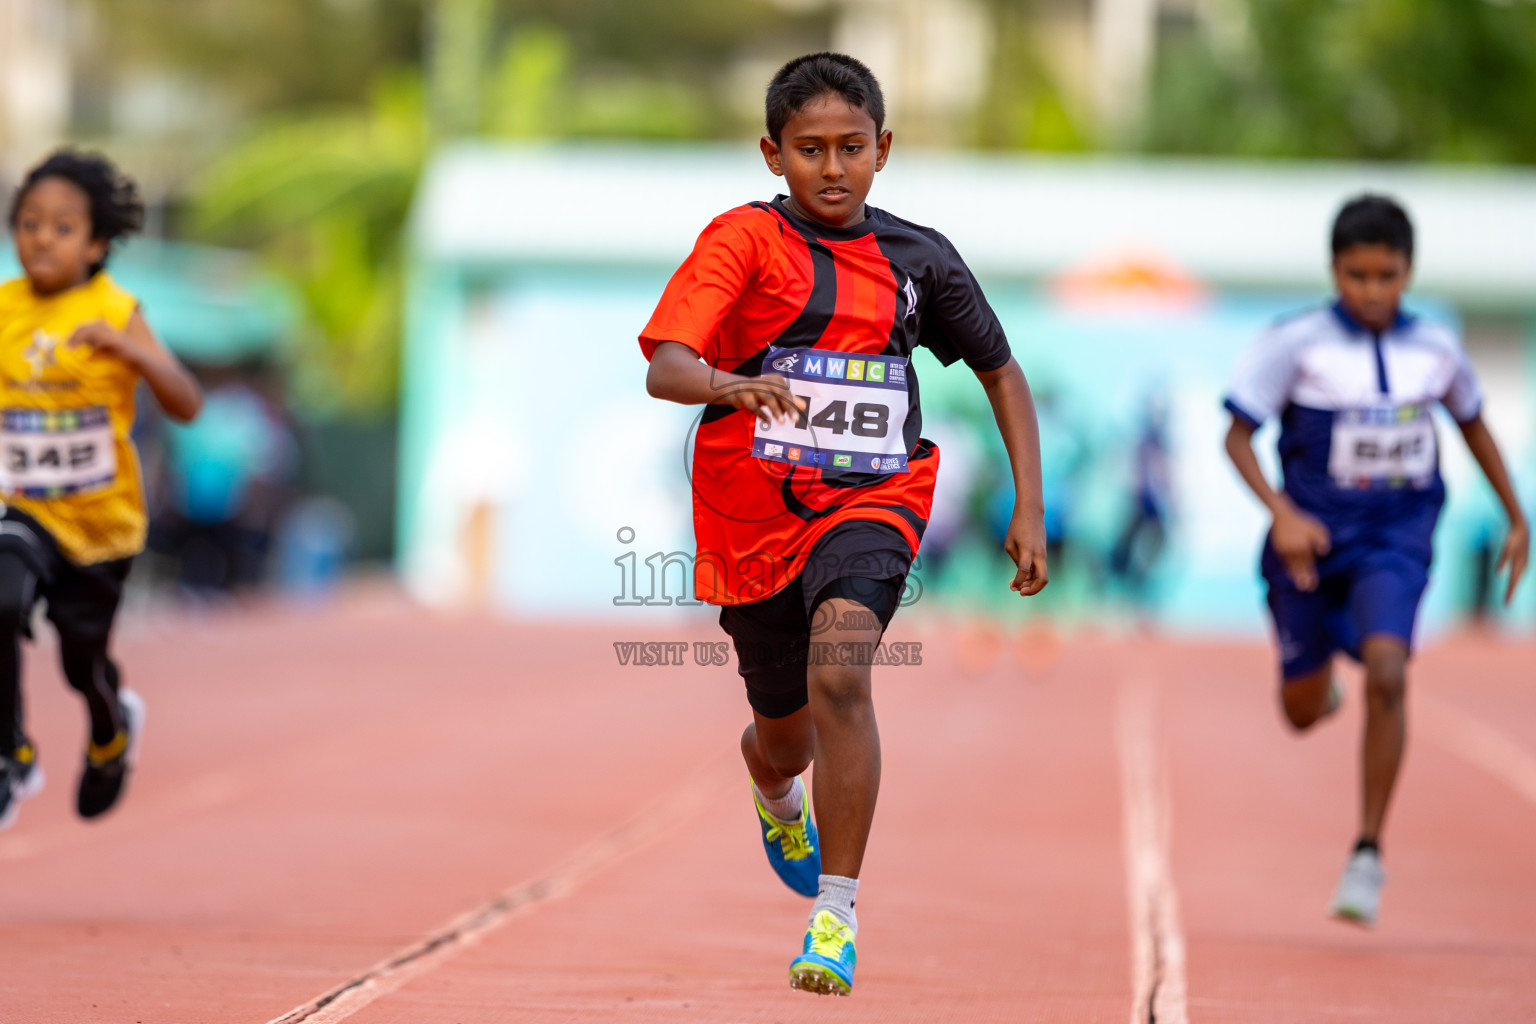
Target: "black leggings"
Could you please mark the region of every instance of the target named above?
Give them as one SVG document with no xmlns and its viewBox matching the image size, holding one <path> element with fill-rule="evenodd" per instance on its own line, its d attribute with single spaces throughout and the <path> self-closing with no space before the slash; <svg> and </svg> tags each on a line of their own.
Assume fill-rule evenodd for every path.
<svg viewBox="0 0 1536 1024">
<path fill-rule="evenodd" d="M 26 741 L 23 725 L 20 640 L 28 634 L 31 614 L 42 582 L 28 561 L 12 550 L 0 549 L 0 730 L 6 722 L 12 723 L 14 734 L 12 749 Z M 117 696 L 119 671 L 107 654 L 107 638 L 61 632 L 59 637 L 62 668 L 68 684 L 84 696 L 89 710 L 92 741 L 99 745 L 109 744 L 123 724 Z"/>
</svg>

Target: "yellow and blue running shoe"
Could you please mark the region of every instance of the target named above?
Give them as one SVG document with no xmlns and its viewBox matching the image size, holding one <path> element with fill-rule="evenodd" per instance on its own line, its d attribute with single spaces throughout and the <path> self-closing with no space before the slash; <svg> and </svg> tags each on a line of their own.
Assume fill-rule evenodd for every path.
<svg viewBox="0 0 1536 1024">
<path fill-rule="evenodd" d="M 808 792 L 803 800 L 799 821 L 789 824 L 776 818 L 766 809 L 754 783 L 752 789 L 764 845 L 770 864 L 779 877 L 794 891 L 811 899 L 817 896 L 821 862 L 818 833 L 810 813 Z"/>
<path fill-rule="evenodd" d="M 823 910 L 815 915 L 805 935 L 803 953 L 790 964 L 790 984 L 792 988 L 824 995 L 849 996 L 851 992 L 856 961 L 855 936 L 851 928 L 830 912 Z"/>
</svg>

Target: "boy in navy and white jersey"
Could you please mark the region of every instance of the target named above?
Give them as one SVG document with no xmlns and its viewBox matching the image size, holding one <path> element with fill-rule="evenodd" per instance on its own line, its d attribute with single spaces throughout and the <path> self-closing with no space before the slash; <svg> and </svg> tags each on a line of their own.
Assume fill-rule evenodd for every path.
<svg viewBox="0 0 1536 1024">
<path fill-rule="evenodd" d="M 1238 364 L 1225 405 L 1233 417 L 1225 446 L 1241 476 L 1274 516 L 1260 564 L 1280 646 L 1284 714 L 1301 731 L 1335 711 L 1341 698 L 1330 667 L 1339 650 L 1364 663 L 1368 710 L 1362 748 L 1363 796 L 1359 837 L 1333 900 L 1334 916 L 1374 924 L 1384 875 L 1379 864 L 1379 836 L 1403 752 L 1405 729 L 1404 687 L 1417 610 L 1428 579 L 1434 530 L 1445 496 L 1431 411 L 1438 402 L 1450 413 L 1506 510 L 1510 524 L 1498 565 L 1510 569 L 1506 602 L 1523 574 L 1529 551 L 1529 531 L 1496 444 L 1481 417 L 1483 397 L 1475 372 L 1452 329 L 1408 315 L 1399 306 L 1411 272 L 1414 232 L 1405 212 L 1389 199 L 1365 195 L 1344 205 L 1334 224 L 1332 243 L 1337 302 L 1275 324 L 1250 347 Z M 1255 428 L 1278 416 L 1283 488 L 1277 492 L 1263 476 L 1250 442 Z"/>
</svg>

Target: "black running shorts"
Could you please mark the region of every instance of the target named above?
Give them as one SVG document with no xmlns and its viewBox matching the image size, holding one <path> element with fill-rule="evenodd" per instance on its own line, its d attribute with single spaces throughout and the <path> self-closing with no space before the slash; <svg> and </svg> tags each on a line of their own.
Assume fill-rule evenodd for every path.
<svg viewBox="0 0 1536 1024">
<path fill-rule="evenodd" d="M 832 598 L 844 598 L 861 604 L 877 616 L 883 631 L 898 608 L 912 561 L 911 549 L 899 531 L 883 523 L 853 520 L 834 527 L 816 543 L 801 574 L 784 589 L 762 601 L 722 607 L 720 623 L 734 643 L 750 706 L 764 718 L 782 718 L 795 712 L 808 703 L 807 673 L 810 644 L 814 636 L 825 631 L 827 613 L 816 614 L 822 603 Z"/>
<path fill-rule="evenodd" d="M 0 519 L 0 551 L 17 555 L 38 578 L 38 595 L 47 600 L 47 616 L 65 642 L 72 639 L 102 643 L 108 639 L 133 559 L 127 558 L 80 566 L 65 557 L 50 532 L 31 517 L 13 508 L 5 507 Z"/>
</svg>

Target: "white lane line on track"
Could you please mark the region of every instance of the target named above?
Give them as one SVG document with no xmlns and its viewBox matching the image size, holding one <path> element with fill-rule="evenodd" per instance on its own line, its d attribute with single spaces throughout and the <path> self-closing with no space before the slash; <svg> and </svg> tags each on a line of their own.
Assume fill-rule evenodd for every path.
<svg viewBox="0 0 1536 1024">
<path fill-rule="evenodd" d="M 1536 757 L 1507 735 L 1475 716 L 1450 703 L 1420 692 L 1414 699 L 1422 712 L 1415 716 L 1415 728 L 1437 743 L 1507 784 L 1532 804 L 1536 804 Z"/>
<path fill-rule="evenodd" d="M 516 885 L 327 992 L 268 1022 L 274 1024 L 337 1024 L 419 976 L 436 969 L 460 951 L 512 920 L 573 892 L 583 882 L 665 836 L 674 827 L 700 812 L 731 780 L 740 781 L 740 774 L 729 771 L 736 755 L 730 754 L 711 759 L 692 773 L 685 782 L 618 827 L 581 848 L 546 873 Z"/>
<path fill-rule="evenodd" d="M 1142 677 L 1122 679 L 1118 695 L 1118 747 L 1121 765 L 1123 825 L 1132 949 L 1133 1004 L 1130 1024 L 1188 1024 L 1184 937 L 1168 854 L 1171 836 L 1170 796 L 1157 741 L 1156 716 L 1156 691 L 1152 682 Z"/>
</svg>

